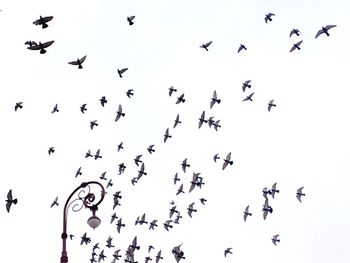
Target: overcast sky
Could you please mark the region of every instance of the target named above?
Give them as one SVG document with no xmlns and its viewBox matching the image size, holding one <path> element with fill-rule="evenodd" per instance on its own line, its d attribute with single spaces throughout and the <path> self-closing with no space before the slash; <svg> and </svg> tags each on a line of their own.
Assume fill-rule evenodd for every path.
<svg viewBox="0 0 350 263">
<path fill-rule="evenodd" d="M 94 231 L 85 223 L 92 213 L 86 209 L 68 214 L 68 233 L 76 236 L 67 242 L 69 262 L 89 262 L 93 245 L 99 243 L 107 257 L 104 262 L 111 262 L 113 251 L 120 249 L 124 259 L 125 251 L 136 235 L 141 249 L 135 252 L 135 261 L 144 262 L 149 244 L 156 248 L 149 254 L 155 263 L 155 254 L 162 249 L 163 262 L 176 262 L 170 250 L 181 243 L 186 258 L 182 262 L 255 262 L 259 260 L 271 263 L 350 262 L 348 250 L 350 213 L 348 187 L 350 144 L 348 71 L 349 67 L 349 4 L 344 0 L 277 1 L 235 0 L 203 1 L 135 0 L 13 1 L 1 1 L 0 23 L 1 42 L 0 57 L 0 114 L 1 118 L 0 155 L 0 194 L 4 201 L 9 190 L 18 201 L 7 213 L 4 202 L 0 213 L 1 255 L 3 262 L 59 262 L 62 248 L 61 238 L 63 206 L 70 193 L 83 182 L 95 180 L 106 186 L 109 179 L 113 182 L 97 212 L 103 223 Z M 274 211 L 263 220 L 262 209 L 264 202 L 262 189 L 276 183 L 280 193 L 268 200 Z M 183 217 L 168 233 L 162 225 L 168 218 L 172 199 Z M 29 40 L 37 42 L 55 41 L 44 54 L 28 49 L 24 43 Z M 198 119 L 204 110 L 206 115 L 220 121 L 221 127 L 216 131 L 205 122 L 199 130 Z M 140 154 L 147 173 L 133 186 L 130 181 L 140 170 L 132 160 Z M 144 213 L 148 222 L 157 218 L 159 226 L 153 231 L 146 225 L 134 225 L 136 218 Z M 193 172 L 200 173 L 205 184 L 189 193 Z M 40 16 L 54 16 L 47 29 L 32 24 Z M 119 234 L 110 219 L 114 211 L 126 225 Z M 330 36 L 323 34 L 315 39 L 316 33 L 325 25 L 338 25 L 329 30 Z M 121 205 L 113 210 L 113 193 L 121 190 Z M 67 63 L 87 55 L 82 69 Z M 94 154 L 99 148 L 102 159 L 84 158 L 88 149 Z M 233 164 L 222 170 L 223 160 L 230 151 Z M 221 102 L 210 109 L 210 102 L 215 89 Z M 303 186 L 305 195 L 300 203 L 296 198 L 296 190 Z M 120 104 L 126 114 L 115 123 L 115 116 Z M 243 211 L 248 204 L 253 215 L 244 222 Z M 81 237 L 86 232 L 92 243 L 80 245 Z M 185 174 L 182 170 L 181 163 L 186 157 L 190 166 Z M 189 218 L 187 208 L 192 202 L 197 211 Z M 275 247 L 270 240 L 274 234 L 279 234 L 280 241 Z M 241 84 L 250 79 L 251 88 L 243 92 Z M 271 22 L 265 23 L 264 18 L 268 12 L 275 13 Z M 288 36 L 293 27 L 300 30 L 300 36 Z M 106 248 L 106 239 L 112 236 L 114 248 Z M 269 113 L 266 106 L 273 98 L 276 105 Z M 172 137 L 163 143 L 164 134 L 167 127 Z M 125 162 L 125 172 L 119 175 L 117 166 Z M 183 182 L 185 194 L 176 195 L 176 191 Z M 134 25 L 130 26 L 125 18 L 135 15 Z M 212 40 L 208 52 L 199 46 Z M 300 50 L 288 51 L 301 39 Z M 232 246 L 232 254 L 224 258 L 224 250 Z M 152 155 L 147 152 L 147 147 L 153 143 L 155 151 Z M 128 99 L 125 92 L 132 88 L 135 95 Z M 167 90 L 172 86 L 178 90 L 170 97 Z M 241 101 L 253 91 L 253 101 Z M 14 110 L 16 102 L 23 102 L 23 109 Z M 106 96 L 107 104 L 102 108 L 99 99 Z M 177 113 L 182 123 L 173 128 Z M 181 180 L 174 186 L 173 179 L 176 172 Z M 117 69 L 128 68 L 120 79 Z M 57 195 L 59 206 L 49 207 Z M 185 103 L 174 103 L 182 93 Z M 90 129 L 92 120 L 98 120 L 98 126 Z M 247 49 L 237 53 L 240 44 L 244 44 Z M 118 152 L 117 145 L 122 142 L 125 149 Z M 75 174 L 80 166 L 83 174 L 76 178 Z M 60 112 L 50 113 L 56 103 Z M 48 155 L 49 147 L 55 147 L 55 153 Z M 84 114 L 79 109 L 85 103 L 87 110 Z M 212 157 L 219 153 L 220 159 L 215 163 Z M 206 205 L 201 204 L 199 198 L 207 198 Z M 98 178 L 105 171 L 107 180 Z"/>
</svg>

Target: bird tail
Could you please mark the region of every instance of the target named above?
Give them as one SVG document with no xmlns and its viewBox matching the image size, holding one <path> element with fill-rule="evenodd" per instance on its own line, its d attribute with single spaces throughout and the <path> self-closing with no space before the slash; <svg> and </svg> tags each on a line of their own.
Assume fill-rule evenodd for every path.
<svg viewBox="0 0 350 263">
<path fill-rule="evenodd" d="M 47 28 L 49 26 L 45 23 L 43 23 L 42 26 L 43 29 Z"/>
<path fill-rule="evenodd" d="M 13 201 L 14 204 L 17 204 L 17 201 L 19 200 L 15 199 Z"/>
<path fill-rule="evenodd" d="M 79 65 L 78 68 L 81 69 L 83 68 L 82 65 Z"/>
<path fill-rule="evenodd" d="M 45 49 L 41 49 L 40 52 L 40 54 L 45 54 L 46 52 L 46 50 Z"/>
</svg>

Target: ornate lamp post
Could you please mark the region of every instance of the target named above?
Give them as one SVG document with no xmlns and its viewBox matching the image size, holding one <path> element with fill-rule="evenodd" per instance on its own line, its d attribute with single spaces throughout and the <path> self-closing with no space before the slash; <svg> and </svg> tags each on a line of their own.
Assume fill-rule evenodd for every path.
<svg viewBox="0 0 350 263">
<path fill-rule="evenodd" d="M 68 263 L 68 258 L 66 249 L 67 229 L 67 218 L 68 208 L 74 203 L 75 203 L 72 207 L 72 211 L 76 212 L 80 211 L 83 207 L 88 208 L 92 211 L 92 215 L 87 221 L 90 227 L 94 229 L 100 225 L 101 221 L 96 215 L 96 211 L 98 210 L 98 205 L 103 201 L 105 193 L 104 187 L 99 182 L 93 181 L 83 183 L 72 192 L 68 198 L 65 204 L 63 214 L 63 231 L 61 236 L 62 238 L 62 251 L 60 263 Z M 96 203 L 94 194 L 90 192 L 91 190 L 90 185 L 97 184 L 101 189 L 101 196 L 100 198 Z M 77 191 L 78 193 L 78 197 L 70 202 L 70 200 Z"/>
</svg>

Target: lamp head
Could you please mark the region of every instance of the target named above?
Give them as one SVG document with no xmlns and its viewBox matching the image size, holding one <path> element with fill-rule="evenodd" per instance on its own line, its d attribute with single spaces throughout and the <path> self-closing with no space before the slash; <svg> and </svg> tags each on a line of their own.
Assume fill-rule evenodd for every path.
<svg viewBox="0 0 350 263">
<path fill-rule="evenodd" d="M 94 229 L 98 227 L 101 223 L 101 221 L 97 216 L 93 215 L 87 220 L 88 225 Z"/>
</svg>

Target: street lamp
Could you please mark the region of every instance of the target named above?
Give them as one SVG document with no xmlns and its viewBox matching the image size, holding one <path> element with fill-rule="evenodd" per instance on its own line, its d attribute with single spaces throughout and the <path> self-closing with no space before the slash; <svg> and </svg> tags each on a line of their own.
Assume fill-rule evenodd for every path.
<svg viewBox="0 0 350 263">
<path fill-rule="evenodd" d="M 68 208 L 74 203 L 71 209 L 75 212 L 80 211 L 83 207 L 88 208 L 92 211 L 92 215 L 87 221 L 88 225 L 94 229 L 100 225 L 101 221 L 96 215 L 96 211 L 98 210 L 98 206 L 104 198 L 105 192 L 104 187 L 99 182 L 93 181 L 83 183 L 72 192 L 68 198 L 65 204 L 63 214 L 63 231 L 61 236 L 62 240 L 62 251 L 60 263 L 68 263 L 68 258 L 66 249 L 67 229 L 67 218 Z M 89 191 L 91 191 L 90 185 L 97 184 L 101 189 L 101 196 L 97 203 L 95 201 L 95 195 Z M 77 198 L 70 202 L 70 200 L 73 196 L 78 190 L 79 192 Z"/>
</svg>

